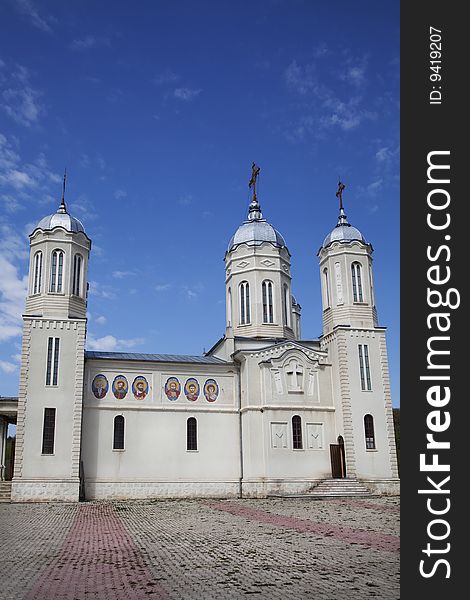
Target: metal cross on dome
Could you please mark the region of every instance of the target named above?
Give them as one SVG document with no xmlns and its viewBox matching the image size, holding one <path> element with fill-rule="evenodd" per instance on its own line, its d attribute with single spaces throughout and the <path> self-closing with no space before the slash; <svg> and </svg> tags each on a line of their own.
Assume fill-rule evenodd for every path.
<svg viewBox="0 0 470 600">
<path fill-rule="evenodd" d="M 339 197 L 340 203 L 340 210 L 343 210 L 342 195 L 344 188 L 345 190 L 345 186 L 339 179 L 338 185 L 338 189 L 336 193 L 336 197 Z"/>
<path fill-rule="evenodd" d="M 253 188 L 253 200 L 256 200 L 256 182 L 260 172 L 260 167 L 255 164 L 253 161 L 252 166 L 252 174 L 249 183 L 249 189 Z"/>
</svg>

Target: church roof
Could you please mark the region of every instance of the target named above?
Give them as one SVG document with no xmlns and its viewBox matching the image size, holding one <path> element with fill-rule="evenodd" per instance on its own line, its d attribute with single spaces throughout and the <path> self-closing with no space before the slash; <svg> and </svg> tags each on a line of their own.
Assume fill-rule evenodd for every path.
<svg viewBox="0 0 470 600">
<path fill-rule="evenodd" d="M 167 354 L 152 354 L 136 353 L 116 352 L 94 351 L 85 351 L 85 358 L 90 360 L 94 359 L 103 360 L 118 360 L 135 361 L 144 362 L 144 361 L 153 362 L 193 363 L 202 364 L 227 364 L 227 362 L 216 357 L 210 356 L 177 355 Z"/>
</svg>

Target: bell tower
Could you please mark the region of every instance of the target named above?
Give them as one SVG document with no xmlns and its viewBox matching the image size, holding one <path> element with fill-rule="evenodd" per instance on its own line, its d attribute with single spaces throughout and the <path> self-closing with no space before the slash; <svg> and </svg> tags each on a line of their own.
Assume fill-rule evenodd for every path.
<svg viewBox="0 0 470 600">
<path fill-rule="evenodd" d="M 79 472 L 85 341 L 86 333 L 87 278 L 88 262 L 91 243 L 80 221 L 69 214 L 65 202 L 65 175 L 61 202 L 57 211 L 41 220 L 30 235 L 30 258 L 28 291 L 24 319 L 18 407 L 17 438 L 14 477 L 12 485 L 12 497 L 14 501 L 60 500 L 67 501 L 79 500 Z"/>
<path fill-rule="evenodd" d="M 282 338 L 295 339 L 300 329 L 300 306 L 293 303 L 291 288 L 290 253 L 282 236 L 263 216 L 256 192 L 256 185 L 260 170 L 253 162 L 252 169 L 252 176 L 249 183 L 252 195 L 247 218 L 232 237 L 225 255 L 226 283 L 226 338 L 231 340 L 234 336 L 256 338 Z"/>
<path fill-rule="evenodd" d="M 344 438 L 347 477 L 376 478 L 379 472 L 384 480 L 398 478 L 390 386 L 385 334 L 386 329 L 378 325 L 372 269 L 372 245 L 366 241 L 361 232 L 348 222 L 343 205 L 344 184 L 340 182 L 336 194 L 339 199 L 339 213 L 337 225 L 326 237 L 318 253 L 320 269 L 323 312 L 323 333 L 320 339 L 321 349 L 327 350 L 333 367 L 333 388 L 336 410 L 336 434 Z"/>
</svg>

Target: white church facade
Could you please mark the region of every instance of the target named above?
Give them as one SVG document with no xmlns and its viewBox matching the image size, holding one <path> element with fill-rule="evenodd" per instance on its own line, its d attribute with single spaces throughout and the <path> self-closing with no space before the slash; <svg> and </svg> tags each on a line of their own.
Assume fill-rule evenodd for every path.
<svg viewBox="0 0 470 600">
<path fill-rule="evenodd" d="M 378 325 L 372 271 L 372 247 L 355 227 L 348 223 L 341 201 L 338 223 L 326 237 L 318 253 L 323 309 L 323 334 L 318 340 L 301 339 L 301 308 L 292 295 L 290 254 L 283 236 L 264 219 L 256 194 L 256 168 L 250 183 L 254 190 L 247 217 L 230 241 L 225 256 L 226 308 L 225 335 L 203 356 L 86 351 L 87 274 L 91 243 L 80 221 L 69 214 L 63 197 L 57 212 L 41 220 L 30 236 L 29 286 L 24 319 L 12 501 L 147 498 L 172 497 L 262 497 L 275 493 L 304 493 L 324 479 L 343 478 L 358 480 L 374 493 L 398 493 L 399 485 L 384 327 Z"/>
</svg>

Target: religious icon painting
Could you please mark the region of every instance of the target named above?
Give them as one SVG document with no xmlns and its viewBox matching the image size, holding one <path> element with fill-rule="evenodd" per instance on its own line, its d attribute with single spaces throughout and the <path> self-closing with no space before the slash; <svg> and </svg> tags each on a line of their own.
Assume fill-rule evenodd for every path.
<svg viewBox="0 0 470 600">
<path fill-rule="evenodd" d="M 176 377 L 169 377 L 165 385 L 165 393 L 167 397 L 170 401 L 176 401 L 181 393 L 181 385 L 179 381 Z"/>
<path fill-rule="evenodd" d="M 121 375 L 117 375 L 114 379 L 112 386 L 112 390 L 114 395 L 116 399 L 124 399 L 127 394 L 128 390 L 128 382 L 125 376 Z"/>
<path fill-rule="evenodd" d="M 219 388 L 217 382 L 213 379 L 208 379 L 205 383 L 203 388 L 204 394 L 208 402 L 212 402 L 216 401 L 219 393 Z"/>
<path fill-rule="evenodd" d="M 97 374 L 94 378 L 92 384 L 92 390 L 95 397 L 99 399 L 103 398 L 107 393 L 109 388 L 109 384 L 107 378 L 102 374 Z"/>
<path fill-rule="evenodd" d="M 148 383 L 145 377 L 139 376 L 134 379 L 132 386 L 132 390 L 135 398 L 143 400 L 148 393 L 149 387 Z"/>
<path fill-rule="evenodd" d="M 189 378 L 186 382 L 184 388 L 184 392 L 188 400 L 192 401 L 196 401 L 199 397 L 200 389 L 198 381 L 194 378 Z"/>
</svg>

